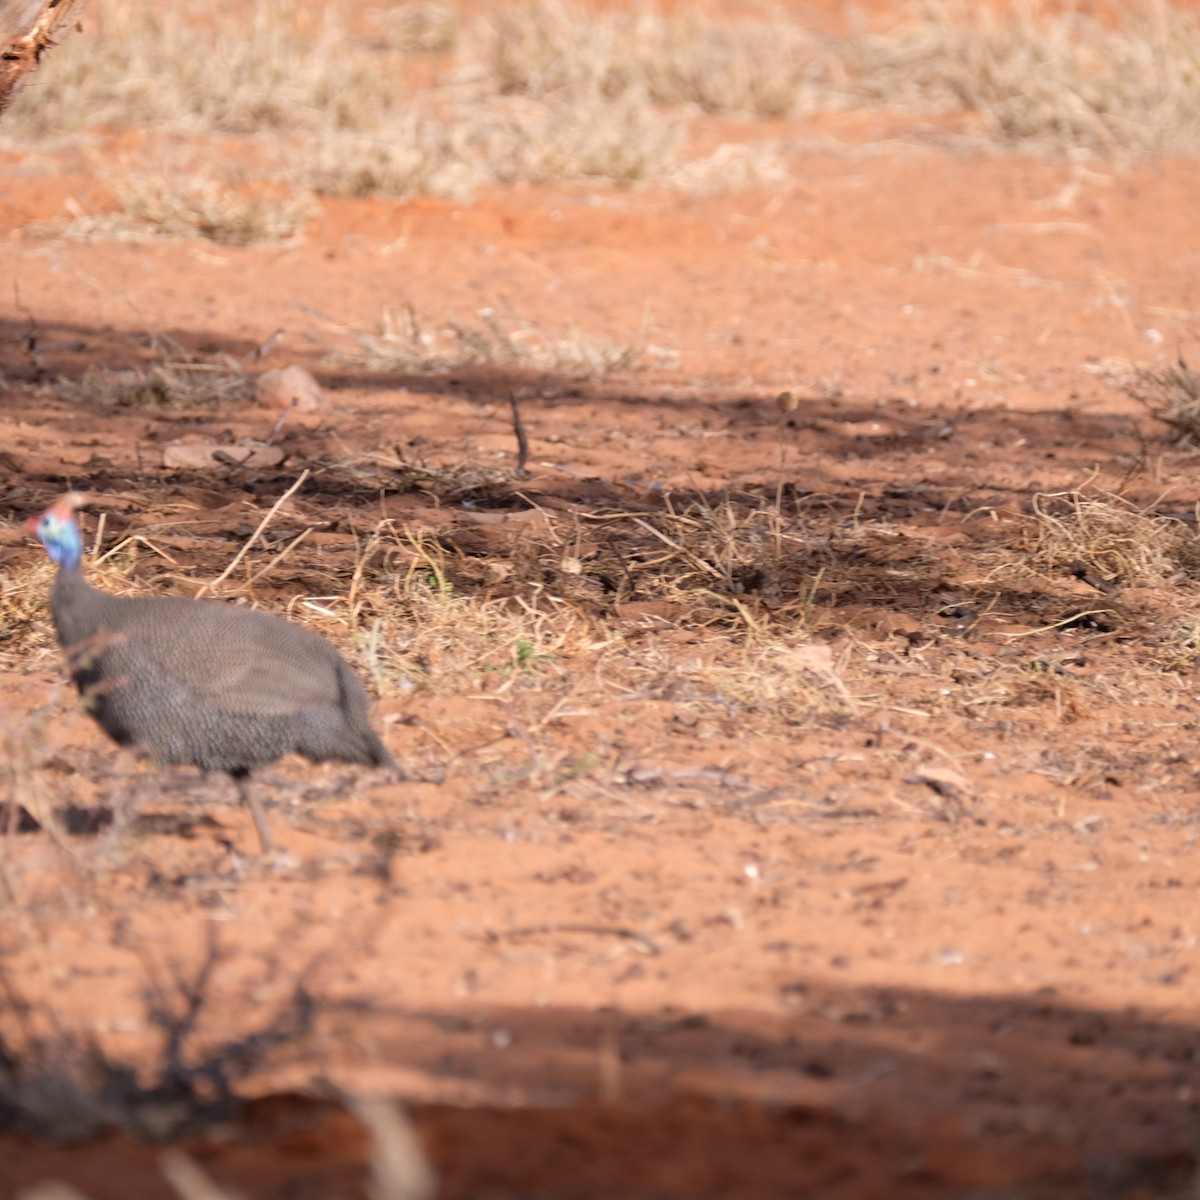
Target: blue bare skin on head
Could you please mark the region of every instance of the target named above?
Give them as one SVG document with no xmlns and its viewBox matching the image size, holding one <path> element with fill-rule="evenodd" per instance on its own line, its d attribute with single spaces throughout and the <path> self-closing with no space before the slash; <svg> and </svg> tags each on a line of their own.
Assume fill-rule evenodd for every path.
<svg viewBox="0 0 1200 1200">
<path fill-rule="evenodd" d="M 50 509 L 37 520 L 36 534 L 54 563 L 68 570 L 78 567 L 82 556 L 82 542 L 78 525 L 73 516 Z"/>
</svg>

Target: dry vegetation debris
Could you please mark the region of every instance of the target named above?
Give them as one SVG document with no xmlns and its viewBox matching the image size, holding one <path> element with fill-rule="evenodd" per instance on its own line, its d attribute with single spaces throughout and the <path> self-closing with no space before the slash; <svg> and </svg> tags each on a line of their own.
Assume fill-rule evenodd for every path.
<svg viewBox="0 0 1200 1200">
<path fill-rule="evenodd" d="M 1168 363 L 1160 367 L 1146 367 L 1137 369 L 1123 385 L 1126 391 L 1144 404 L 1151 415 L 1171 428 L 1179 445 L 1185 447 L 1200 445 L 1200 375 L 1181 358 L 1175 363 Z"/>
<path fill-rule="evenodd" d="M 111 186 L 119 211 L 79 215 L 58 226 L 46 229 L 46 233 L 76 241 L 109 240 L 201 239 L 228 246 L 277 245 L 295 241 L 316 211 L 310 197 L 270 191 L 216 179 L 205 173 L 150 175 L 135 172 L 111 177 Z"/>
<path fill-rule="evenodd" d="M 491 309 L 479 310 L 478 323 L 468 324 L 455 320 L 431 327 L 410 305 L 399 311 L 386 310 L 375 333 L 352 333 L 357 349 L 332 351 L 330 361 L 367 370 L 420 374 L 442 373 L 465 367 L 485 365 L 511 367 L 576 379 L 598 379 L 613 373 L 635 371 L 645 366 L 662 365 L 673 358 L 668 350 L 632 339 L 625 343 L 575 330 L 555 339 L 526 320 L 511 316 L 503 318 Z"/>
<path fill-rule="evenodd" d="M 897 17 L 888 25 L 818 33 L 793 17 L 733 20 L 702 12 L 671 14 L 650 9 L 595 13 L 564 0 L 549 0 L 461 18 L 449 4 L 411 3 L 351 21 L 330 7 L 260 0 L 244 10 L 112 4 L 94 0 L 95 25 L 56 53 L 35 93 L 16 102 L 2 129 L 6 139 L 24 142 L 133 127 L 203 136 L 268 135 L 266 173 L 307 193 L 462 196 L 481 186 L 588 179 L 627 185 L 650 180 L 689 191 L 777 184 L 788 177 L 789 145 L 780 143 L 699 161 L 686 147 L 694 114 L 765 118 L 862 109 L 975 114 L 985 135 L 1000 143 L 1063 152 L 1133 155 L 1194 151 L 1200 107 L 1200 23 L 1194 15 L 1161 5 L 1120 8 L 1107 20 L 1039 4 L 1003 7 L 940 3 Z M 210 236 L 236 243 L 292 236 L 306 205 L 239 198 L 219 179 L 192 195 L 183 180 L 124 186 L 123 215 L 111 232 L 136 226 L 168 236 Z"/>
<path fill-rule="evenodd" d="M 149 339 L 150 363 L 144 367 L 118 370 L 90 365 L 79 379 L 62 377 L 54 385 L 56 394 L 71 402 L 88 405 L 109 405 L 126 408 L 161 408 L 184 410 L 211 408 L 222 403 L 248 400 L 253 392 L 253 382 L 241 364 L 226 356 L 204 356 L 191 353 L 165 335 L 156 335 Z"/>
<path fill-rule="evenodd" d="M 1049 572 L 1093 576 L 1107 584 L 1133 585 L 1158 582 L 1177 574 L 1194 576 L 1200 564 L 1200 551 L 1194 531 L 1178 519 L 1164 516 L 1115 495 L 1091 495 L 1076 491 L 1051 495 L 1035 495 L 1032 500 L 1033 515 L 1028 527 L 1030 563 Z"/>
</svg>

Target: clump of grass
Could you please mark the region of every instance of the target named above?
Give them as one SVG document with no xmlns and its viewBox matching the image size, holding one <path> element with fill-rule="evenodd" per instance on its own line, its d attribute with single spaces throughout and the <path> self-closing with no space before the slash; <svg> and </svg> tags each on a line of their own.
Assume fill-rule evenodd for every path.
<svg viewBox="0 0 1200 1200">
<path fill-rule="evenodd" d="M 1160 4 L 1115 7 L 1112 25 L 1077 11 L 1037 3 L 1000 11 L 989 6 L 939 6 L 924 37 L 902 39 L 899 47 L 910 55 L 894 58 L 877 80 L 884 90 L 898 71 L 910 84 L 920 72 L 926 73 L 932 87 L 944 89 L 964 111 L 981 113 L 993 135 L 1003 142 L 1065 150 L 1081 148 L 1104 154 L 1194 153 L 1200 121 L 1194 101 L 1200 84 L 1200 24 L 1194 14 Z M 868 55 L 864 65 L 871 69 L 873 55 Z"/>
<path fill-rule="evenodd" d="M 652 9 L 629 12 L 592 12 L 561 0 L 542 0 L 519 9 L 498 8 L 487 22 L 475 28 L 476 54 L 503 92 L 529 95 L 564 94 L 597 95 L 611 101 L 636 93 L 661 106 L 693 106 L 705 112 L 775 117 L 797 112 L 814 79 L 821 42 L 793 21 L 729 21 L 695 13 L 671 18 Z"/>
<path fill-rule="evenodd" d="M 777 144 L 769 142 L 756 142 L 748 144 L 725 143 L 706 156 L 683 161 L 666 177 L 671 189 L 691 195 L 701 196 L 781 185 L 793 177 L 785 156 Z"/>
<path fill-rule="evenodd" d="M 1091 496 L 1075 491 L 1033 497 L 1033 517 L 1026 527 L 1026 546 L 1031 562 L 1041 569 L 1057 573 L 1067 570 L 1079 575 L 1093 574 L 1108 583 L 1130 585 L 1158 582 L 1182 571 L 1193 572 L 1198 560 L 1193 533 L 1180 521 L 1138 507 L 1119 496 L 1106 494 Z"/>
<path fill-rule="evenodd" d="M 786 619 L 794 626 L 809 619 L 813 594 L 820 578 L 801 524 L 774 507 L 742 501 L 727 496 L 715 501 L 699 497 L 677 504 L 668 496 L 665 509 L 641 514 L 614 514 L 598 517 L 596 533 L 603 533 L 603 544 L 608 556 L 620 555 L 620 561 L 606 564 L 610 574 L 615 568 L 614 604 L 630 600 L 665 600 L 677 608 L 680 621 L 697 626 L 738 627 L 761 633 L 771 621 Z M 597 563 L 605 563 L 606 555 L 600 551 Z"/>
<path fill-rule="evenodd" d="M 748 712 L 764 712 L 786 721 L 800 721 L 816 713 L 853 712 L 857 706 L 837 666 L 831 660 L 827 665 L 812 651 L 820 649 L 807 641 L 807 633 L 799 636 L 781 636 L 763 649 L 731 648 L 708 663 L 685 668 L 683 675 L 692 685 L 691 696 L 686 690 L 675 694 L 681 704 L 694 703 L 719 704 L 732 715 Z"/>
<path fill-rule="evenodd" d="M 56 567 L 40 552 L 30 563 L 19 566 L 9 565 L 0 570 L 0 665 L 7 669 L 27 663 L 32 652 L 50 647 L 51 641 L 48 633 L 47 604 Z"/>
<path fill-rule="evenodd" d="M 459 20 L 454 5 L 443 0 L 414 0 L 380 10 L 370 11 L 363 15 L 370 21 L 370 27 L 379 34 L 386 47 L 408 54 L 445 54 L 455 49 L 459 35 Z"/>
<path fill-rule="evenodd" d="M 1200 620 L 1189 618 L 1177 622 L 1169 629 L 1157 656 L 1164 670 L 1185 671 L 1193 671 L 1200 658 Z"/>
<path fill-rule="evenodd" d="M 264 0 L 215 12 L 194 3 L 156 8 L 95 0 L 87 35 L 67 40 L 5 117 L 4 137 L 32 140 L 96 129 L 167 129 L 198 134 L 265 134 L 278 152 L 274 172 L 330 194 L 459 195 L 485 185 L 588 179 L 628 183 L 668 178 L 685 162 L 686 118 L 695 111 L 766 119 L 862 109 L 977 114 L 984 132 L 1003 144 L 1108 154 L 1194 153 L 1200 120 L 1195 99 L 1200 82 L 1200 18 L 1162 5 L 1127 7 L 1107 22 L 1037 1 L 1010 9 L 955 3 L 933 4 L 882 29 L 855 27 L 839 35 L 817 34 L 795 19 L 733 19 L 705 13 L 595 11 L 561 0 L 497 8 L 460 26 L 439 4 L 409 4 L 366 19 L 362 34 L 343 23 L 331 7 Z M 779 169 L 750 159 L 728 165 L 723 186 L 771 183 Z M 715 187 L 723 173 L 715 163 L 698 190 Z M 448 57 L 430 68 L 430 53 Z"/>
<path fill-rule="evenodd" d="M 644 98 L 573 94 L 505 95 L 483 65 L 466 53 L 452 67 L 453 88 L 410 92 L 408 56 L 444 45 L 449 35 L 434 6 L 407 5 L 373 22 L 383 31 L 378 38 L 356 37 L 326 5 L 317 10 L 262 0 L 227 15 L 99 4 L 102 13 L 94 37 L 64 46 L 34 99 L 27 98 L 6 117 L 5 135 L 36 139 L 91 128 L 158 128 L 197 133 L 271 133 L 277 172 L 330 195 L 462 195 L 484 184 L 596 178 L 626 183 L 652 176 L 672 164 L 683 137 L 682 123 L 656 111 Z M 294 142 L 279 150 L 280 134 L 297 134 Z"/>
<path fill-rule="evenodd" d="M 430 119 L 424 112 L 413 111 L 396 118 L 385 137 L 343 132 L 328 133 L 312 139 L 304 154 L 289 156 L 288 175 L 296 185 L 312 189 L 323 196 L 358 198 L 375 195 L 401 200 L 424 194 L 454 199 L 466 199 L 480 180 L 476 164 L 469 163 L 457 143 L 454 129 L 446 122 Z"/>
<path fill-rule="evenodd" d="M 598 180 L 627 185 L 657 177 L 677 162 L 685 131 L 681 123 L 628 98 L 610 104 L 597 98 L 534 101 L 521 97 L 482 98 L 453 104 L 421 105 L 391 121 L 386 131 L 368 136 L 333 131 L 316 138 L 307 154 L 289 156 L 291 179 L 324 195 L 357 197 L 374 194 L 403 199 L 423 193 L 463 199 L 483 185 L 539 184 L 554 181 Z"/>
<path fill-rule="evenodd" d="M 235 361 L 225 356 L 210 358 L 191 354 L 169 338 L 158 336 L 153 344 L 158 360 L 143 368 L 117 370 L 92 366 L 77 380 L 59 378 L 54 389 L 61 398 L 75 403 L 133 408 L 163 408 L 182 410 L 212 408 L 222 403 L 249 398 L 253 390 L 253 382 Z"/>
<path fill-rule="evenodd" d="M 480 545 L 469 528 L 428 539 L 424 553 L 437 554 L 437 574 L 452 591 L 519 602 L 536 595 L 568 612 L 582 611 L 619 620 L 629 604 L 636 620 L 648 613 L 678 628 L 735 630 L 768 638 L 778 632 L 809 626 L 823 574 L 800 522 L 773 507 L 728 497 L 711 502 L 702 498 L 679 504 L 668 497 L 665 507 L 655 504 L 629 512 L 599 512 L 567 521 L 544 511 L 545 533 L 531 537 L 526 527 L 505 546 L 489 539 Z M 443 495 L 450 473 L 434 494 Z"/>
<path fill-rule="evenodd" d="M 489 308 L 480 311 L 477 325 L 450 321 L 433 329 L 426 326 L 410 306 L 399 312 L 386 311 L 376 334 L 356 333 L 357 349 L 335 353 L 338 363 L 372 370 L 419 374 L 435 374 L 472 366 L 489 365 L 547 372 L 572 378 L 594 379 L 643 368 L 659 350 L 578 333 L 555 339 L 528 322 L 511 318 L 503 320 Z"/>
<path fill-rule="evenodd" d="M 364 628 L 360 647 L 379 692 L 424 690 L 439 694 L 460 692 L 465 688 L 493 691 L 523 687 L 565 677 L 566 663 L 588 638 L 588 625 L 568 606 L 537 595 L 521 600 L 483 596 L 456 587 L 450 553 L 436 538 L 424 532 L 386 522 L 378 528 L 360 559 L 358 586 L 328 610 L 336 620 L 340 608 L 348 609 L 354 622 Z M 371 579 L 364 567 L 378 551 L 385 566 Z"/>
<path fill-rule="evenodd" d="M 572 548 L 551 540 L 537 542 L 525 564 L 513 562 L 505 593 L 454 584 L 463 566 L 451 550 L 431 534 L 388 524 L 377 531 L 376 548 L 384 550 L 387 568 L 345 601 L 363 627 L 358 657 L 382 694 L 423 692 L 435 695 L 522 695 L 583 704 L 634 691 L 700 709 L 717 708 L 727 714 L 754 712 L 791 720 L 813 712 L 850 711 L 855 705 L 831 653 L 809 645 L 810 630 L 796 620 L 772 630 L 771 636 L 746 637 L 749 628 L 765 634 L 764 623 L 739 618 L 737 605 L 728 605 L 720 622 L 710 590 L 686 577 L 670 590 L 684 612 L 669 625 L 707 630 L 702 650 L 679 663 L 676 651 L 663 649 L 640 622 L 623 620 L 616 607 L 590 617 L 577 596 L 567 595 L 550 574 L 536 579 L 524 569 L 530 559 L 572 564 Z M 568 566 L 567 575 L 605 569 L 600 563 Z M 705 605 L 708 613 L 697 622 L 684 610 Z M 628 566 L 639 565 L 636 551 Z"/>
<path fill-rule="evenodd" d="M 1194 95 L 1200 82 L 1200 24 L 1194 15 L 1159 5 L 1118 11 L 1114 24 L 1035 2 L 1010 9 L 948 3 L 930 5 L 879 32 L 860 27 L 838 36 L 819 36 L 786 19 L 732 21 L 704 15 L 668 16 L 653 12 L 589 14 L 559 0 L 549 0 L 529 8 L 501 10 L 490 23 L 478 54 L 504 90 L 534 95 L 550 91 L 595 91 L 612 99 L 634 91 L 663 106 L 689 105 L 710 112 L 770 118 L 866 108 L 938 113 L 979 113 L 994 137 L 1003 142 L 1111 152 L 1150 153 L 1193 149 L 1198 125 Z"/>
<path fill-rule="evenodd" d="M 1200 373 L 1192 370 L 1181 357 L 1177 363 L 1160 368 L 1139 369 L 1125 388 L 1128 393 L 1143 403 L 1154 417 L 1166 424 L 1173 430 L 1177 444 L 1183 446 L 1200 445 Z"/>
<path fill-rule="evenodd" d="M 377 127 L 407 103 L 402 50 L 354 36 L 333 5 L 291 5 L 278 0 L 253 0 L 217 11 L 199 3 L 164 6 L 99 2 L 89 7 L 87 35 L 67 40 L 55 53 L 44 76 L 6 114 L 5 135 L 44 139 L 86 129 L 157 128 L 213 133 L 290 133 L 332 128 L 363 130 Z"/>
<path fill-rule="evenodd" d="M 81 214 L 55 230 L 58 235 L 77 242 L 105 239 L 132 240 L 202 239 L 223 245 L 246 246 L 294 242 L 315 211 L 309 198 L 258 191 L 242 191 L 208 176 L 158 176 L 137 174 L 114 181 L 113 188 L 121 211 L 94 215 Z"/>
</svg>

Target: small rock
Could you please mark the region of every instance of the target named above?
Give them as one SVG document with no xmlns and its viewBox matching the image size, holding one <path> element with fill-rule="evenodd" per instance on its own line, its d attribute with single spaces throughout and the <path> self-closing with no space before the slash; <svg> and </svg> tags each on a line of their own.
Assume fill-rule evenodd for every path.
<svg viewBox="0 0 1200 1200">
<path fill-rule="evenodd" d="M 243 444 L 223 445 L 211 440 L 181 439 L 168 444 L 163 451 L 163 467 L 203 470 L 214 470 L 230 466 L 267 467 L 280 465 L 284 458 L 284 452 L 276 447 L 256 442 L 250 442 Z"/>
<path fill-rule="evenodd" d="M 280 425 L 285 418 L 306 426 L 319 424 L 329 404 L 320 385 L 312 375 L 302 367 L 294 364 L 285 368 L 266 371 L 256 380 L 256 399 L 261 406 L 281 414 Z"/>
<path fill-rule="evenodd" d="M 952 800 L 962 798 L 969 793 L 969 781 L 963 774 L 951 768 L 925 766 L 905 777 L 906 782 L 925 785 L 938 795 Z"/>
</svg>

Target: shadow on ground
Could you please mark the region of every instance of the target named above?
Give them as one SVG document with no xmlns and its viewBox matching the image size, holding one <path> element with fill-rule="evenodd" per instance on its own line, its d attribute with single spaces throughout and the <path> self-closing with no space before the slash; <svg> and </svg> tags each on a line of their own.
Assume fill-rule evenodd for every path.
<svg viewBox="0 0 1200 1200">
<path fill-rule="evenodd" d="M 1124 1013 L 1078 1009 L 1047 994 L 966 998 L 900 989 L 844 989 L 797 979 L 781 985 L 791 1014 L 705 1013 L 674 1009 L 641 1016 L 614 1008 L 525 1010 L 476 1004 L 436 1012 L 410 1013 L 369 1002 L 320 1004 L 312 1043 L 328 1054 L 331 1038 L 342 1037 L 340 1086 L 386 1087 L 390 1071 L 408 1082 L 387 1089 L 402 1092 L 450 1199 L 484 1196 L 563 1197 L 961 1197 L 1188 1195 L 1196 1170 L 1198 1072 L 1195 1029 Z M 362 1195 L 368 1140 L 321 1083 L 312 1094 L 262 1098 L 177 1141 L 221 1184 L 255 1196 Z M 112 1131 L 69 1146 L 52 1146 L 30 1134 L 0 1133 L 0 1195 L 14 1196 L 40 1178 L 70 1181 L 95 1199 L 168 1196 L 155 1148 Z M 310 1046 L 274 1041 L 288 1058 L 304 1059 Z M 344 1051 L 370 1044 L 369 1062 Z"/>
</svg>

